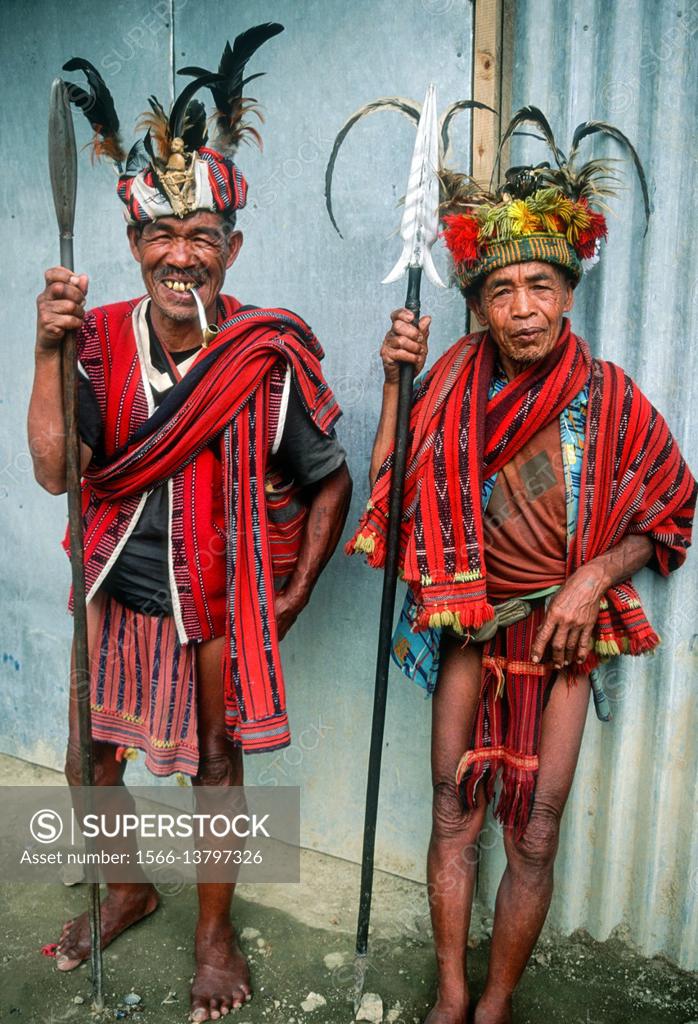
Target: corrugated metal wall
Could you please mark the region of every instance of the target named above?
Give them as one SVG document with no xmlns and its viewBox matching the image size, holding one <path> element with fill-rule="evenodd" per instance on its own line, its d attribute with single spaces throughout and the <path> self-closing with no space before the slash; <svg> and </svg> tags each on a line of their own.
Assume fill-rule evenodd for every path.
<svg viewBox="0 0 698 1024">
<path fill-rule="evenodd" d="M 588 118 L 610 120 L 635 142 L 648 175 L 653 211 L 645 240 L 640 192 L 626 164 L 625 191 L 612 205 L 619 216 L 609 218 L 610 237 L 603 259 L 579 288 L 572 323 L 597 353 L 624 365 L 669 422 L 694 470 L 698 469 L 698 430 L 695 419 L 698 231 L 698 170 L 695 133 L 698 122 L 698 3 L 661 0 L 575 0 L 518 0 L 514 36 L 513 110 L 531 102 L 546 111 L 560 146 L 566 151 L 575 125 Z M 615 720 L 604 726 L 590 714 L 560 851 L 551 921 L 562 929 L 584 928 L 603 939 L 619 924 L 645 953 L 663 952 L 687 968 L 698 968 L 698 833 L 695 826 L 698 767 L 698 637 L 695 553 L 690 553 L 687 565 L 668 582 L 644 571 L 639 578 L 640 593 L 664 642 L 657 656 L 627 660 L 605 671 Z M 492 899 L 503 863 L 498 850 L 483 864 L 483 891 Z M 512 158 L 546 159 L 543 145 L 526 139 L 516 145 Z M 621 155 L 614 142 L 589 143 L 583 155 Z"/>
</svg>

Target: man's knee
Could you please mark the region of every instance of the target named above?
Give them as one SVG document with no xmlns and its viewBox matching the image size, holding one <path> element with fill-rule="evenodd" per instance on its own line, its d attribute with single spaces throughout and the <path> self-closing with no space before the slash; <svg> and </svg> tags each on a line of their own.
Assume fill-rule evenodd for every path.
<svg viewBox="0 0 698 1024">
<path fill-rule="evenodd" d="M 242 764 L 239 750 L 231 748 L 230 744 L 224 742 L 214 748 L 207 750 L 201 750 L 197 773 L 193 781 L 195 785 L 206 786 L 221 786 L 242 785 Z"/>
<path fill-rule="evenodd" d="M 94 743 L 93 748 L 94 785 L 111 786 L 119 785 L 123 776 L 124 765 L 116 760 L 116 748 L 106 744 Z M 70 786 L 81 786 L 83 782 L 81 748 L 70 742 L 67 747 L 64 772 L 67 781 Z"/>
<path fill-rule="evenodd" d="M 511 835 L 507 844 L 507 854 L 510 865 L 521 869 L 546 872 L 552 868 L 558 848 L 560 823 L 562 811 L 554 802 L 536 797 L 530 819 L 522 836 L 517 840 Z"/>
<path fill-rule="evenodd" d="M 432 820 L 434 837 L 438 839 L 445 839 L 458 837 L 462 838 L 472 833 L 474 838 L 482 826 L 483 812 L 479 807 L 469 809 L 465 807 L 455 781 L 440 781 L 433 784 Z"/>
</svg>

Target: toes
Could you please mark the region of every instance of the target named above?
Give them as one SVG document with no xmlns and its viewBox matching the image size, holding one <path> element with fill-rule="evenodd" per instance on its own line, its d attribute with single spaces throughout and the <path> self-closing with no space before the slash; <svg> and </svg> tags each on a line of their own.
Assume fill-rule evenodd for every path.
<svg viewBox="0 0 698 1024">
<path fill-rule="evenodd" d="M 56 955 L 56 966 L 59 971 L 70 971 L 79 966 L 83 961 L 79 958 L 70 958 L 65 955 Z"/>
<path fill-rule="evenodd" d="M 76 944 L 72 941 L 66 941 L 58 945 L 56 951 L 56 958 L 62 960 L 70 959 L 71 960 L 79 958 L 80 953 Z"/>
<path fill-rule="evenodd" d="M 232 1004 L 233 1009 L 239 1009 L 251 998 L 251 994 L 240 986 L 233 991 Z"/>
<path fill-rule="evenodd" d="M 219 1019 L 221 1015 L 219 1008 L 219 1001 L 216 999 L 212 999 L 209 1001 L 210 1011 L 210 1019 L 215 1020 Z"/>
<path fill-rule="evenodd" d="M 202 1007 L 199 1007 L 191 1011 L 190 1017 L 191 1021 L 198 1022 L 204 1021 L 208 1019 L 208 1013 L 206 1009 Z"/>
</svg>

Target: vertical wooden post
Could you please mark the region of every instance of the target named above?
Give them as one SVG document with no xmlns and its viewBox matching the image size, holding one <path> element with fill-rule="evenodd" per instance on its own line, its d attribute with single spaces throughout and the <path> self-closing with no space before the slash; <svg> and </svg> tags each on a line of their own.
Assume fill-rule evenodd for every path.
<svg viewBox="0 0 698 1024">
<path fill-rule="evenodd" d="M 502 126 L 507 124 L 511 116 L 511 91 L 513 64 L 513 28 L 515 0 L 474 0 L 472 83 L 472 98 L 491 106 L 498 114 L 493 115 L 487 111 L 474 110 L 472 122 L 471 157 L 471 175 L 481 186 L 488 187 L 501 136 Z M 477 330 L 479 326 L 471 315 L 470 330 Z M 507 167 L 506 150 L 502 159 L 503 166 Z"/>
</svg>

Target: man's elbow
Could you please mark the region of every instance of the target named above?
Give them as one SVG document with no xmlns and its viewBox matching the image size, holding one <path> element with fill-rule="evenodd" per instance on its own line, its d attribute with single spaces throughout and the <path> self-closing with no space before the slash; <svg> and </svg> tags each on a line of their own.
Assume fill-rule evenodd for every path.
<svg viewBox="0 0 698 1024">
<path fill-rule="evenodd" d="M 65 479 L 57 475 L 48 473 L 44 470 L 35 466 L 34 469 L 34 475 L 37 482 L 42 488 L 50 494 L 56 496 L 61 495 L 66 493 L 66 483 Z"/>
<path fill-rule="evenodd" d="M 372 462 L 369 467 L 368 477 L 369 491 L 371 492 L 375 485 L 378 478 L 379 473 L 381 464 L 375 464 Z"/>
<path fill-rule="evenodd" d="M 347 510 L 350 503 L 353 490 L 353 481 L 347 463 L 345 462 L 337 469 L 338 481 L 344 506 Z"/>
<path fill-rule="evenodd" d="M 347 465 L 346 461 L 325 477 L 313 488 L 314 494 L 314 501 L 318 500 L 327 507 L 327 502 L 334 509 L 346 518 L 350 504 L 353 488 L 353 481 Z"/>
</svg>

